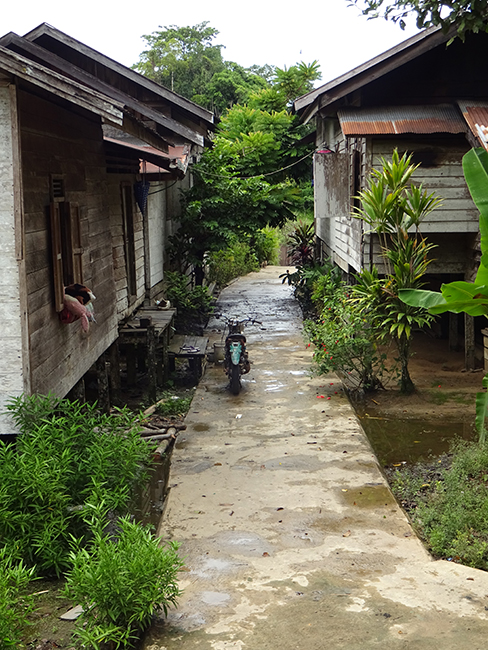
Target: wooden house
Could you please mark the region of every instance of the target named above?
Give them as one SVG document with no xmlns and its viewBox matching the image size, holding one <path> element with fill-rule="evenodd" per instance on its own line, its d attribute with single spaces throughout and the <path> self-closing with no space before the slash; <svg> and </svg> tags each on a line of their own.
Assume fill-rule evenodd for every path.
<svg viewBox="0 0 488 650">
<path fill-rule="evenodd" d="M 379 166 L 382 157 L 391 159 L 393 149 L 413 154 L 413 162 L 421 164 L 412 179 L 443 198 L 443 203 L 422 223 L 421 232 L 437 245 L 430 270 L 433 289 L 438 289 L 440 282 L 458 279 L 472 280 L 477 267 L 478 212 L 470 196 L 462 171 L 462 157 L 471 147 L 483 145 L 483 129 L 488 125 L 488 73 L 484 57 L 488 44 L 488 33 L 468 34 L 464 43 L 458 38 L 449 43 L 452 33 L 444 34 L 437 28 L 431 28 L 407 40 L 379 56 L 296 100 L 295 109 L 304 122 L 316 120 L 316 151 L 314 157 L 315 225 L 319 252 L 328 256 L 348 275 L 375 264 L 382 270 L 381 250 L 375 236 L 368 234 L 366 224 L 350 216 L 358 192 L 366 186 L 371 170 Z M 451 318 L 451 340 L 455 346 L 457 320 Z M 471 322 L 466 330 L 472 330 Z"/>
<path fill-rule="evenodd" d="M 178 190 L 189 183 L 188 164 L 203 148 L 214 118 L 209 112 L 45 24 L 22 37 L 10 33 L 0 39 L 0 232 L 0 289 L 4 310 L 4 325 L 0 345 L 0 412 L 9 397 L 27 393 L 66 395 L 117 340 L 119 325 L 140 305 L 158 296 L 162 289 L 167 238 L 178 215 Z M 83 331 L 80 320 L 67 324 L 58 318 L 64 307 L 64 287 L 75 282 L 86 286 L 95 294 L 95 318 L 88 331 Z M 12 424 L 0 415 L 0 434 L 9 433 Z"/>
</svg>

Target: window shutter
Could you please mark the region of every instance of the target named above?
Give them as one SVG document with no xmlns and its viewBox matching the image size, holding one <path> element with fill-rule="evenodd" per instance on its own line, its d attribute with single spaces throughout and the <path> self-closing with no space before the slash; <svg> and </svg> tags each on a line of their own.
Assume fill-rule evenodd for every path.
<svg viewBox="0 0 488 650">
<path fill-rule="evenodd" d="M 60 210 L 59 203 L 53 202 L 50 205 L 51 239 L 53 262 L 54 296 L 54 301 L 56 312 L 62 311 L 64 304 L 63 262 L 62 255 L 62 242 L 60 216 Z"/>
<path fill-rule="evenodd" d="M 80 210 L 77 203 L 66 203 L 66 210 L 70 222 L 71 242 L 72 268 L 73 282 L 83 284 L 82 258 L 83 252 L 81 237 Z"/>
</svg>

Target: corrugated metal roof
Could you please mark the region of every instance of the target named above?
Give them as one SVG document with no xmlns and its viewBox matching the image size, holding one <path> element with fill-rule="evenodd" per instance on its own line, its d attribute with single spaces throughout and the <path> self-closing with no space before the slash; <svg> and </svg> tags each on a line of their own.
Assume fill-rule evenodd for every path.
<svg viewBox="0 0 488 650">
<path fill-rule="evenodd" d="M 374 108 L 345 108 L 338 111 L 338 115 L 344 136 L 357 136 L 379 134 L 402 134 L 461 133 L 466 132 L 466 125 L 457 108 L 451 105 L 440 105 L 430 106 L 394 106 Z"/>
<path fill-rule="evenodd" d="M 458 102 L 464 117 L 471 131 L 479 141 L 484 148 L 488 151 L 488 103 L 467 100 L 463 100 Z"/>
</svg>

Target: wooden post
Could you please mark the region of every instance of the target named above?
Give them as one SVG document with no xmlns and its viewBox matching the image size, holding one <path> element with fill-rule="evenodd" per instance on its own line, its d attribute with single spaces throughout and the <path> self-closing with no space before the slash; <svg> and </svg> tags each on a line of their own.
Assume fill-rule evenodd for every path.
<svg viewBox="0 0 488 650">
<path fill-rule="evenodd" d="M 136 351 L 134 344 L 128 344 L 126 350 L 127 381 L 127 386 L 132 387 L 136 385 L 137 377 Z"/>
<path fill-rule="evenodd" d="M 482 329 L 481 331 L 483 338 L 483 354 L 484 368 L 485 372 L 488 372 L 488 329 Z"/>
<path fill-rule="evenodd" d="M 465 314 L 465 366 L 466 370 L 475 370 L 475 344 L 474 321 L 474 317 L 467 314 Z"/>
<path fill-rule="evenodd" d="M 459 351 L 460 346 L 459 345 L 458 322 L 459 315 L 454 313 L 449 312 L 449 351 Z"/>
<path fill-rule="evenodd" d="M 80 403 L 85 403 L 86 399 L 85 386 L 84 377 L 82 377 L 73 387 L 70 391 L 68 396 L 70 400 L 77 401 Z"/>
<path fill-rule="evenodd" d="M 156 343 L 155 326 L 151 324 L 147 328 L 147 360 L 149 384 L 148 391 L 149 397 L 152 402 L 155 402 L 157 398 L 157 366 Z"/>
<path fill-rule="evenodd" d="M 104 354 L 102 354 L 96 362 L 96 370 L 98 389 L 98 406 L 103 412 L 108 413 L 110 409 L 109 386 L 107 368 Z"/>
<path fill-rule="evenodd" d="M 118 341 L 115 341 L 110 347 L 108 351 L 109 361 L 109 377 L 110 399 L 111 404 L 118 406 L 122 406 L 121 393 L 120 364 L 120 355 Z"/>
</svg>

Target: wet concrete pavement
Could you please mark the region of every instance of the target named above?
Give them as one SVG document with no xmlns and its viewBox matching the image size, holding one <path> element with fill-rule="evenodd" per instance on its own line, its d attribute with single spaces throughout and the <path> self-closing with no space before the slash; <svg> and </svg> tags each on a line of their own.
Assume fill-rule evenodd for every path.
<svg viewBox="0 0 488 650">
<path fill-rule="evenodd" d="M 311 354 L 302 337 L 300 313 L 290 290 L 277 276 L 286 269 L 270 267 L 236 281 L 222 293 L 218 308 L 227 315 L 252 316 L 264 323 L 246 328 L 252 368 L 238 397 L 229 393 L 222 367 L 209 364 L 187 417 L 188 430 L 180 436 L 173 456 L 170 499 L 158 531 L 163 539 L 178 540 L 187 566 L 179 581 L 184 591 L 178 607 L 159 619 L 145 640 L 145 650 L 288 650 L 402 648 L 413 650 L 486 649 L 488 629 L 488 574 L 429 557 L 392 496 L 375 457 L 336 376 L 312 378 L 309 373 Z M 213 320 L 208 327 L 211 340 L 220 340 L 220 321 Z"/>
</svg>

